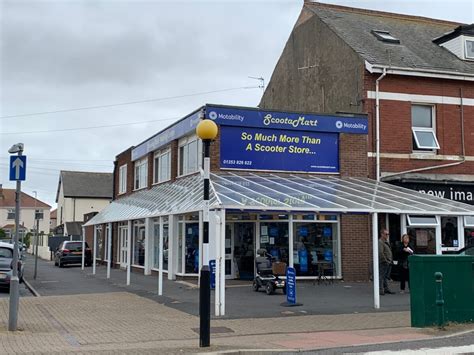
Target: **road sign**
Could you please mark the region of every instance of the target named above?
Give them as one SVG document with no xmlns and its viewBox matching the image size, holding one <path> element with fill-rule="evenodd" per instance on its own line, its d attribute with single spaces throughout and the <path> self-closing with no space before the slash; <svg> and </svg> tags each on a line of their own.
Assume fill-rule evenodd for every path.
<svg viewBox="0 0 474 355">
<path fill-rule="evenodd" d="M 26 176 L 26 156 L 21 156 L 13 155 L 15 156 L 10 156 L 10 176 L 9 180 L 12 181 L 24 181 Z"/>
</svg>

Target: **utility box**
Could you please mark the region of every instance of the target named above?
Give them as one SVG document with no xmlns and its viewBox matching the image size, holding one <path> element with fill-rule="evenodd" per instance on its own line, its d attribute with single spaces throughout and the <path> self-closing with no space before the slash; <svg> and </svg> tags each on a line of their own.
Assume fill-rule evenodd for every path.
<svg viewBox="0 0 474 355">
<path fill-rule="evenodd" d="M 436 303 L 436 289 L 435 272 L 440 272 L 443 274 L 442 285 L 444 304 L 444 320 L 447 322 L 474 322 L 474 256 L 454 255 L 414 255 L 409 257 L 410 296 L 411 306 L 411 327 L 424 327 L 437 325 L 438 307 Z"/>
</svg>

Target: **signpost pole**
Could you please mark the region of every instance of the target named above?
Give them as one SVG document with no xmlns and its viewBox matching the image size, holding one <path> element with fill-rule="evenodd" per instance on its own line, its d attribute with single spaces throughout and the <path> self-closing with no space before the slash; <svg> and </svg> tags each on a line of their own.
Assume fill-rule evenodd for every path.
<svg viewBox="0 0 474 355">
<path fill-rule="evenodd" d="M 19 279 L 18 275 L 19 249 L 20 209 L 21 187 L 21 180 L 25 180 L 26 161 L 26 157 L 21 158 L 24 147 L 22 143 L 14 144 L 9 150 L 9 153 L 17 153 L 19 157 L 11 157 L 10 172 L 10 180 L 16 180 L 15 209 L 15 229 L 13 254 L 12 269 L 12 276 L 10 282 L 9 313 L 8 331 L 17 331 L 17 323 L 19 300 Z"/>
</svg>

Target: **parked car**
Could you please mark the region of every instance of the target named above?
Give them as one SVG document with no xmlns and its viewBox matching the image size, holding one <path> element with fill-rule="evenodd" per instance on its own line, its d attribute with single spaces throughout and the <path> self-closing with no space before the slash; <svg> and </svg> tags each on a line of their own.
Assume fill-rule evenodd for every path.
<svg viewBox="0 0 474 355">
<path fill-rule="evenodd" d="M 82 241 L 63 241 L 59 246 L 55 253 L 54 259 L 55 265 L 61 267 L 67 264 L 82 264 Z M 92 257 L 91 250 L 86 242 L 85 245 L 85 260 L 84 262 L 86 266 L 92 266 Z"/>
<path fill-rule="evenodd" d="M 14 248 L 13 244 L 0 242 L 0 287 L 9 287 L 11 279 L 13 272 L 13 252 Z M 24 267 L 22 259 L 19 253 L 18 268 L 18 273 L 19 281 L 23 282 Z"/>
</svg>

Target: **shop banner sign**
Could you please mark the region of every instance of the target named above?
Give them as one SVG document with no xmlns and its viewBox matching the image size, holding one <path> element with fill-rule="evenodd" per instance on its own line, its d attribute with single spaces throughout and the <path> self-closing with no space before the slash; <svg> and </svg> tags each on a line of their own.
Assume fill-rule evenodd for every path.
<svg viewBox="0 0 474 355">
<path fill-rule="evenodd" d="M 215 261 L 214 259 L 209 261 L 210 275 L 210 287 L 211 289 L 215 289 L 216 279 L 216 259 Z"/>
<path fill-rule="evenodd" d="M 368 134 L 368 118 L 363 116 L 349 117 L 341 115 L 320 115 L 299 113 L 279 112 L 240 108 L 218 107 L 206 105 L 206 118 L 213 120 L 219 125 L 262 128 L 290 130 L 326 132 L 361 134 Z"/>
<path fill-rule="evenodd" d="M 220 158 L 221 168 L 282 171 L 298 171 L 324 173 L 339 173 L 339 141 L 337 133 L 315 132 L 301 132 L 293 131 L 221 126 Z"/>
<path fill-rule="evenodd" d="M 288 267 L 286 273 L 286 284 L 287 302 L 290 304 L 296 304 L 296 273 L 294 268 L 290 267 Z"/>
<path fill-rule="evenodd" d="M 189 115 L 172 126 L 157 134 L 136 147 L 132 151 L 132 155 L 131 160 L 134 161 L 144 156 L 150 152 L 154 151 L 168 144 L 172 141 L 194 131 L 200 121 L 200 110 Z"/>
</svg>

